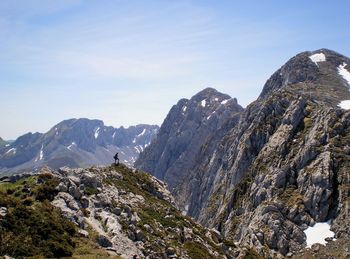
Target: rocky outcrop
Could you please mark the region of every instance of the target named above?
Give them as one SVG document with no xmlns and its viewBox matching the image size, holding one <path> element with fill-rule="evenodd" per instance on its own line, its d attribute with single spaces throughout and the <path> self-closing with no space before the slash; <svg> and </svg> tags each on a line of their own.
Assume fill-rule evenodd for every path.
<svg viewBox="0 0 350 259">
<path fill-rule="evenodd" d="M 317 222 L 332 221 L 332 228 L 338 237 L 347 236 L 349 183 L 347 174 L 349 155 L 349 112 L 338 107 L 339 102 L 350 99 L 349 84 L 339 71 L 344 64 L 350 64 L 350 59 L 332 51 L 322 49 L 314 52 L 304 52 L 294 57 L 283 66 L 267 81 L 259 98 L 244 110 L 239 111 L 237 121 L 232 116 L 228 121 L 235 121 L 226 128 L 212 128 L 211 137 L 202 139 L 194 146 L 190 145 L 186 152 L 197 154 L 183 167 L 179 166 L 179 171 L 174 170 L 172 178 L 163 177 L 165 181 L 176 182 L 176 188 L 171 190 L 175 195 L 178 206 L 205 226 L 216 228 L 225 238 L 258 249 L 260 254 L 264 256 L 278 255 L 291 256 L 306 246 L 306 237 L 303 230 Z M 168 146 L 168 138 L 162 139 L 161 147 L 155 146 L 159 142 L 160 135 L 140 157 L 136 164 L 159 177 L 159 173 L 155 168 L 161 164 L 164 172 L 171 168 L 164 161 L 161 153 L 154 152 Z M 156 163 L 147 168 L 144 157 L 158 157 Z M 180 136 L 191 126 L 188 126 L 176 133 Z M 166 119 L 159 132 L 168 128 Z M 175 115 L 173 107 L 167 118 Z M 200 132 L 203 126 L 196 126 L 196 131 Z M 187 157 L 187 153 L 183 152 L 177 155 Z M 196 151 L 198 144 L 202 148 Z"/>
<path fill-rule="evenodd" d="M 53 127 L 46 134 L 36 133 L 29 133 L 22 136 L 12 143 L 4 145 L 0 145 L 0 175 L 6 175 L 27 170 L 37 169 L 46 165 L 52 168 L 57 169 L 63 166 L 78 167 L 84 167 L 94 165 L 106 165 L 112 163 L 114 154 L 118 151 L 120 161 L 131 166 L 146 146 L 148 146 L 158 131 L 158 126 L 141 124 L 136 126 L 115 128 L 109 126 L 105 126 L 103 122 L 99 120 L 79 119 L 69 119 L 61 122 Z"/>
<path fill-rule="evenodd" d="M 55 171 L 47 168 L 40 171 L 39 175 L 52 175 L 56 180 L 55 195 L 50 203 L 61 210 L 62 215 L 77 226 L 79 235 L 84 238 L 88 238 L 93 233 L 97 244 L 112 255 L 117 255 L 123 258 L 196 258 L 196 256 L 205 256 L 202 258 L 223 258 L 244 257 L 250 250 L 240 248 L 224 239 L 222 235 L 213 230 L 207 229 L 196 223 L 190 217 L 185 217 L 174 207 L 175 203 L 172 196 L 163 182 L 143 172 L 129 169 L 123 165 L 107 167 L 94 167 L 87 169 L 72 169 L 65 167 Z M 1 215 L 6 213 L 6 208 L 1 208 Z M 37 176 L 26 176 L 32 178 Z"/>
</svg>

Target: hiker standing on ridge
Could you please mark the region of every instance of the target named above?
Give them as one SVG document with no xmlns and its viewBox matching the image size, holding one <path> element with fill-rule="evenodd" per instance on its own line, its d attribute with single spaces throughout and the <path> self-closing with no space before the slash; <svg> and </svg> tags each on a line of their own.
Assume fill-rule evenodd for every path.
<svg viewBox="0 0 350 259">
<path fill-rule="evenodd" d="M 119 163 L 118 152 L 114 155 L 115 165 L 119 165 Z M 117 163 L 117 161 L 118 161 L 118 162 Z"/>
</svg>

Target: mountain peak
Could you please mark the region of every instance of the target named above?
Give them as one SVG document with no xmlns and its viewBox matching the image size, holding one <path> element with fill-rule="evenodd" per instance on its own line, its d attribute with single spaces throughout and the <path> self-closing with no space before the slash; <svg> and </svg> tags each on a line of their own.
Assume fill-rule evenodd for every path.
<svg viewBox="0 0 350 259">
<path fill-rule="evenodd" d="M 225 94 L 222 93 L 213 88 L 207 87 L 209 88 L 206 88 L 194 95 L 191 99 L 191 101 L 200 101 L 204 99 L 211 98 L 215 98 L 228 99 L 232 98 L 229 95 Z"/>
<path fill-rule="evenodd" d="M 259 98 L 264 98 L 274 91 L 287 87 L 298 90 L 312 92 L 314 97 L 320 99 L 328 101 L 334 104 L 339 103 L 340 100 L 350 99 L 350 95 L 349 91 L 350 81 L 346 79 L 346 74 L 349 73 L 350 59 L 332 50 L 323 48 L 313 51 L 308 51 L 302 52 L 293 57 L 289 60 L 269 78 L 265 84 L 261 94 Z M 327 94 L 332 92 L 331 96 L 327 96 Z"/>
</svg>

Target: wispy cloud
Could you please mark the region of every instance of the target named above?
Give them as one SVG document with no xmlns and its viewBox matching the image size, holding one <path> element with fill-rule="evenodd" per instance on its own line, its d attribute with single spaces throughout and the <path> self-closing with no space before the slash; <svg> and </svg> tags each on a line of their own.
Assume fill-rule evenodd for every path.
<svg viewBox="0 0 350 259">
<path fill-rule="evenodd" d="M 251 3 L 242 1 L 152 0 L 101 0 L 97 1 L 83 0 L 2 0 L 0 5 L 0 88 L 2 99 L 0 106 L 0 116 L 4 125 L 0 129 L 0 136 L 11 138 L 31 128 L 35 130 L 48 127 L 62 119 L 79 116 L 105 119 L 110 123 L 129 125 L 136 122 L 160 123 L 172 104 L 182 97 L 188 97 L 205 87 L 211 86 L 238 98 L 240 103 L 247 104 L 257 97 L 268 77 L 289 58 L 302 50 L 323 47 L 333 48 L 345 54 L 350 51 L 346 43 L 350 33 L 342 28 L 346 21 L 349 4 L 344 0 L 340 5 L 299 1 L 295 3 L 268 1 Z M 326 19 L 320 13 L 327 13 L 330 17 Z M 122 109 L 115 112 L 114 106 Z M 301 13 L 300 6 L 305 7 Z"/>
</svg>

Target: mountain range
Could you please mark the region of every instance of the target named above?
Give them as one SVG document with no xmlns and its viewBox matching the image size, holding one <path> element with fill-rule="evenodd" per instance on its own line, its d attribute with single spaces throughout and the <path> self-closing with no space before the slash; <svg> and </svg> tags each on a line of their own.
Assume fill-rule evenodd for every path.
<svg viewBox="0 0 350 259">
<path fill-rule="evenodd" d="M 81 119 L 71 119 L 60 122 L 45 133 L 28 133 L 20 137 L 13 142 L 0 145 L 0 173 L 3 175 L 23 171 L 37 169 L 46 165 L 54 169 L 64 166 L 75 167 L 85 167 L 91 165 L 104 165 L 114 163 L 113 156 L 118 151 L 120 162 L 132 166 L 139 154 L 151 141 L 158 131 L 159 126 L 141 124 L 136 126 L 115 128 L 110 126 L 105 126 L 102 120 L 91 120 L 83 118 Z"/>
<path fill-rule="evenodd" d="M 0 148 L 0 167 L 3 173 L 32 169 L 33 173 L 0 178 L 0 226 L 6 231 L 0 232 L 0 243 L 10 244 L 12 250 L 3 249 L 4 245 L 0 245 L 0 255 L 24 256 L 19 245 L 31 235 L 32 225 L 53 233 L 49 241 L 36 247 L 35 242 L 30 243 L 26 254 L 39 256 L 104 255 L 103 252 L 128 258 L 132 256 L 157 258 L 349 258 L 350 234 L 349 206 L 350 202 L 350 59 L 329 49 L 301 52 L 293 57 L 267 80 L 259 97 L 244 109 L 237 99 L 208 87 L 189 99 L 181 99 L 171 109 L 161 126 L 142 125 L 117 129 L 105 126 L 101 120 L 74 119 L 61 122 L 45 134 L 29 133 L 10 143 L 4 143 Z M 89 164 L 112 164 L 114 152 L 119 152 L 122 163 L 136 167 L 132 170 L 122 165 L 86 168 Z M 33 240 L 41 240 L 43 232 L 39 231 L 32 236 Z M 46 165 L 58 170 L 45 169 L 35 170 Z M 72 169 L 60 166 L 85 167 Z M 52 224 L 42 225 L 51 220 Z M 67 221 L 75 223 L 71 227 Z M 99 250 L 94 248 L 97 242 Z M 53 248 L 48 250 L 46 244 Z"/>
<path fill-rule="evenodd" d="M 237 100 L 210 88 L 201 91 L 189 100 L 183 99 L 173 106 L 163 123 L 155 140 L 141 154 L 135 164 L 136 167 L 149 172 L 167 183 L 183 213 L 192 217 L 205 226 L 217 229 L 224 237 L 241 245 L 253 247 L 264 257 L 280 255 L 302 257 L 301 250 L 314 244 L 307 234 L 315 226 L 324 225 L 334 232 L 334 236 L 328 237 L 329 247 L 336 246 L 350 239 L 348 208 L 350 197 L 349 189 L 350 133 L 350 115 L 348 103 L 350 99 L 350 59 L 326 48 L 321 50 L 303 52 L 292 58 L 272 75 L 266 82 L 258 99 L 244 109 L 238 104 Z M 322 241 L 322 231 L 316 234 Z"/>
</svg>

